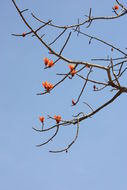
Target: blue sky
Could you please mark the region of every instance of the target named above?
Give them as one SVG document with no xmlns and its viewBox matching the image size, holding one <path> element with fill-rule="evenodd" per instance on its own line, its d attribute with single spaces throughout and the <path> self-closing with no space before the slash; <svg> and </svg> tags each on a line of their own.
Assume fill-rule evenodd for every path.
<svg viewBox="0 0 127 190">
<path fill-rule="evenodd" d="M 120 190 L 127 190 L 127 153 L 126 149 L 127 145 L 126 108 L 126 95 L 122 95 L 113 103 L 90 119 L 81 123 L 79 137 L 77 141 L 73 146 L 68 153 L 54 154 L 49 153 L 47 150 L 64 147 L 72 139 L 75 133 L 75 127 L 62 128 L 57 138 L 46 146 L 37 149 L 35 145 L 45 140 L 49 136 L 46 134 L 40 135 L 32 130 L 33 127 L 41 128 L 38 118 L 41 114 L 45 116 L 50 115 L 61 114 L 63 119 L 69 119 L 73 115 L 80 111 L 89 112 L 88 108 L 84 106 L 82 102 L 86 101 L 95 107 L 113 96 L 113 93 L 106 91 L 103 93 L 93 93 L 92 86 L 88 87 L 79 104 L 75 109 L 71 107 L 71 99 L 78 97 L 78 92 L 83 84 L 81 80 L 75 78 L 72 80 L 68 80 L 51 93 L 44 96 L 36 96 L 36 93 L 42 91 L 42 81 L 48 80 L 54 83 L 61 78 L 55 75 L 56 72 L 63 73 L 68 71 L 68 67 L 65 63 L 59 62 L 55 67 L 50 70 L 44 70 L 43 57 L 49 56 L 47 50 L 41 45 L 39 41 L 29 36 L 22 38 L 11 36 L 11 33 L 21 33 L 28 30 L 17 13 L 11 1 L 2 1 L 0 14 L 1 20 L 0 40 L 1 52 L 0 86 L 1 90 L 0 107 L 1 122 L 0 145 L 0 189 L 3 190 L 24 190 L 31 189 L 31 190 L 43 188 L 46 190 L 52 189 L 57 190 L 83 189 L 92 190 Z M 112 0 L 102 1 L 83 0 L 45 1 L 39 0 L 35 2 L 34 0 L 21 1 L 17 0 L 16 2 L 22 9 L 29 8 L 29 12 L 25 13 L 26 17 L 34 27 L 39 25 L 30 16 L 31 11 L 44 20 L 52 19 L 55 24 L 69 24 L 77 22 L 77 18 L 83 19 L 85 14 L 89 13 L 89 8 L 92 7 L 93 15 L 113 15 L 112 11 L 112 7 L 116 2 Z M 64 56 L 75 59 L 90 61 L 91 58 L 105 57 L 110 56 L 119 56 L 116 52 L 112 54 L 107 47 L 95 42 L 88 46 L 88 39 L 73 34 L 71 41 L 64 52 Z M 115 44 L 123 49 L 127 47 L 125 37 L 127 31 L 125 23 L 127 20 L 126 16 L 114 21 L 100 21 L 94 22 L 89 29 L 83 28 L 85 32 L 89 33 Z M 46 33 L 45 40 L 50 41 L 55 36 L 56 31 L 51 28 L 42 31 Z M 64 41 L 59 41 L 53 48 L 57 51 Z M 46 125 L 53 125 L 53 121 L 47 120 Z M 103 78 L 103 74 L 97 77 Z"/>
</svg>

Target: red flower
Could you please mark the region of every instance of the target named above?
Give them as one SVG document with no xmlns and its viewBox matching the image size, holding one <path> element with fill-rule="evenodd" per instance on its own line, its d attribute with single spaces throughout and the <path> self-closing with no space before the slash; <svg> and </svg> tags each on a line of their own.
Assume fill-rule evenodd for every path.
<svg viewBox="0 0 127 190">
<path fill-rule="evenodd" d="M 77 72 L 74 68 L 75 66 L 73 64 L 69 64 L 68 67 L 70 68 L 71 76 L 73 77 Z"/>
<path fill-rule="evenodd" d="M 75 66 L 71 64 L 69 64 L 68 66 L 72 72 L 72 70 L 73 70 Z"/>
<path fill-rule="evenodd" d="M 44 82 L 42 82 L 43 87 L 48 91 L 50 91 L 54 86 L 54 85 L 46 81 Z"/>
<path fill-rule="evenodd" d="M 73 77 L 77 72 L 74 68 L 71 72 L 71 76 Z"/>
<path fill-rule="evenodd" d="M 52 67 L 54 64 L 55 63 L 51 60 L 49 60 L 47 66 L 48 67 Z"/>
<path fill-rule="evenodd" d="M 49 61 L 49 59 L 48 58 L 44 58 L 44 62 L 45 66 L 47 66 Z"/>
<path fill-rule="evenodd" d="M 22 37 L 25 37 L 26 35 L 26 33 L 24 31 L 22 34 Z"/>
<path fill-rule="evenodd" d="M 42 82 L 43 87 L 46 89 L 48 85 L 48 82 L 46 81 L 44 82 Z"/>
<path fill-rule="evenodd" d="M 41 117 L 40 115 L 39 120 L 43 123 L 45 118 L 42 116 Z"/>
<path fill-rule="evenodd" d="M 53 84 L 49 83 L 48 82 L 48 87 L 50 91 L 54 86 Z"/>
<path fill-rule="evenodd" d="M 49 67 L 49 68 L 53 66 L 54 64 L 54 62 L 53 61 L 48 59 L 49 58 L 44 58 L 44 62 L 45 66 Z"/>
<path fill-rule="evenodd" d="M 72 98 L 72 104 L 73 106 L 77 104 L 75 102 Z"/>
<path fill-rule="evenodd" d="M 118 10 L 119 8 L 118 4 L 117 6 L 116 4 L 113 8 L 114 10 Z"/>
<path fill-rule="evenodd" d="M 59 115 L 55 115 L 54 118 L 55 119 L 57 124 L 59 124 L 59 123 L 61 120 L 61 116 Z"/>
</svg>

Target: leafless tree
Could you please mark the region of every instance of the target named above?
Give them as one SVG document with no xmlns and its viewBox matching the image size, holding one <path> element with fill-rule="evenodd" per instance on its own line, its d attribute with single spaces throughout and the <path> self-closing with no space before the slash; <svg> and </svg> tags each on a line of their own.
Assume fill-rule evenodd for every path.
<svg viewBox="0 0 127 190">
<path fill-rule="evenodd" d="M 81 23 L 78 18 L 78 21 L 76 24 L 70 25 L 61 26 L 59 25 L 53 24 L 52 20 L 46 21 L 42 20 L 32 13 L 31 12 L 31 16 L 36 20 L 34 21 L 40 23 L 39 27 L 35 29 L 31 26 L 25 17 L 25 13 L 28 9 L 21 10 L 17 4 L 15 0 L 12 0 L 12 2 L 24 23 L 28 28 L 28 32 L 20 34 L 12 34 L 13 36 L 24 37 L 27 35 L 35 36 L 41 44 L 46 47 L 50 54 L 56 57 L 55 62 L 54 60 L 53 65 L 62 60 L 65 63 L 70 64 L 70 72 L 66 73 L 57 73 L 57 75 L 63 77 L 63 78 L 54 85 L 48 88 L 45 85 L 45 91 L 36 94 L 40 96 L 50 92 L 55 88 L 58 88 L 60 84 L 64 82 L 68 77 L 72 79 L 75 75 L 80 78 L 84 81 L 82 88 L 78 94 L 77 101 L 72 100 L 72 105 L 75 106 L 79 103 L 81 97 L 85 91 L 86 86 L 91 83 L 93 84 L 93 90 L 97 92 L 102 91 L 107 88 L 111 92 L 116 92 L 107 102 L 104 102 L 95 109 L 88 103 L 84 101 L 84 104 L 88 107 L 90 111 L 88 114 L 81 112 L 74 116 L 69 120 L 64 120 L 60 118 L 58 121 L 52 116 L 47 115 L 49 119 L 56 120 L 56 124 L 51 127 L 47 128 L 38 129 L 36 128 L 32 128 L 36 131 L 40 133 L 50 132 L 52 129 L 56 129 L 54 134 L 45 142 L 41 144 L 37 145 L 37 147 L 43 146 L 53 140 L 57 135 L 61 126 L 66 126 L 75 125 L 77 128 L 75 136 L 68 146 L 62 149 L 58 150 L 52 150 L 49 152 L 53 153 L 68 152 L 68 149 L 77 141 L 79 131 L 80 123 L 88 118 L 89 118 L 110 104 L 115 100 L 122 94 L 127 92 L 127 87 L 121 84 L 122 79 L 127 70 L 127 65 L 126 67 L 127 60 L 127 56 L 126 49 L 122 50 L 109 42 L 103 40 L 95 36 L 87 34 L 88 33 L 83 32 L 83 28 L 85 27 L 89 28 L 93 22 L 97 22 L 99 20 L 107 21 L 108 20 L 116 20 L 121 17 L 126 16 L 127 12 L 127 7 L 124 6 L 120 1 L 116 0 L 116 5 L 112 8 L 113 16 L 99 16 L 97 17 L 92 15 L 92 10 L 90 7 L 89 13 Z M 76 60 L 72 60 L 64 56 L 63 57 L 63 52 L 67 46 L 69 41 L 71 40 L 71 37 L 75 32 L 83 37 L 88 38 L 90 45 L 92 41 L 97 41 L 101 43 L 110 48 L 110 51 L 116 51 L 120 56 L 112 58 L 113 57 L 91 59 L 91 62 Z M 60 31 L 59 35 L 49 43 L 44 40 L 44 34 L 41 33 L 45 27 L 53 28 Z M 67 37 L 64 43 L 59 52 L 55 51 L 52 47 L 58 40 L 62 38 L 65 33 L 67 33 Z M 100 73 L 105 73 L 106 79 L 98 80 L 96 75 L 95 79 L 91 79 L 91 74 L 95 69 Z M 82 74 L 82 70 L 87 70 L 86 74 Z M 96 62 L 101 63 L 96 65 Z M 43 126 L 43 120 L 42 123 Z"/>
</svg>

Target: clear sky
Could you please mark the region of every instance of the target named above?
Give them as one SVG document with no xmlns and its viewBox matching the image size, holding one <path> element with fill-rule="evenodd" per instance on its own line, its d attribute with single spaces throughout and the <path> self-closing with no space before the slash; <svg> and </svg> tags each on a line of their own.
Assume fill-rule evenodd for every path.
<svg viewBox="0 0 127 190">
<path fill-rule="evenodd" d="M 82 101 L 87 101 L 95 108 L 114 94 L 108 91 L 104 93 L 93 93 L 91 85 L 83 96 L 79 105 L 74 108 L 71 107 L 71 99 L 78 97 L 78 91 L 83 84 L 81 80 L 76 80 L 76 76 L 73 80 L 68 80 L 56 89 L 50 95 L 38 96 L 35 94 L 42 91 L 42 81 L 48 80 L 53 83 L 61 78 L 55 75 L 56 72 L 63 73 L 68 71 L 68 67 L 65 63 L 59 62 L 55 67 L 50 70 L 44 70 L 43 58 L 50 55 L 37 39 L 27 36 L 24 38 L 11 36 L 11 33 L 21 33 L 28 30 L 17 13 L 11 1 L 1 1 L 1 7 L 0 16 L 1 20 L 0 41 L 0 63 L 0 153 L 0 190 L 33 190 L 37 189 L 52 190 L 85 190 L 127 190 L 127 133 L 126 110 L 126 95 L 122 95 L 111 105 L 107 107 L 93 117 L 81 123 L 79 138 L 68 153 L 52 154 L 48 152 L 51 149 L 58 149 L 64 147 L 73 138 L 75 130 L 74 126 L 61 129 L 57 138 L 52 142 L 45 146 L 37 149 L 35 145 L 44 141 L 48 136 L 48 134 L 39 134 L 32 130 L 32 127 L 41 128 L 38 118 L 41 115 L 50 115 L 61 114 L 63 119 L 69 119 L 73 114 L 77 114 L 80 111 L 89 112 L 88 108 L 83 105 Z M 77 22 L 77 18 L 83 19 L 85 14 L 89 13 L 89 8 L 92 7 L 94 16 L 105 15 L 113 15 L 112 8 L 115 3 L 113 0 L 68 0 L 61 1 L 41 0 L 36 1 L 32 0 L 22 1 L 16 0 L 17 3 L 21 9 L 29 8 L 28 12 L 24 13 L 29 21 L 34 27 L 39 25 L 35 20 L 30 17 L 30 13 L 33 12 L 42 19 L 47 20 L 52 19 L 55 24 L 71 24 Z M 96 21 L 88 30 L 83 26 L 83 31 L 92 34 L 123 48 L 127 47 L 126 38 L 127 30 L 126 26 L 127 16 L 113 21 Z M 64 53 L 64 56 L 74 59 L 90 61 L 90 58 L 97 58 L 111 56 L 111 51 L 106 47 L 98 43 L 94 42 L 89 47 L 88 39 L 81 36 L 77 37 L 76 33 L 74 33 L 68 46 Z M 46 33 L 45 39 L 49 42 L 55 37 L 56 32 L 51 28 L 43 30 L 41 34 Z M 63 42 L 62 40 L 53 46 L 57 51 Z M 53 125 L 53 121 L 45 121 L 48 126 Z M 114 53 L 114 58 L 118 53 Z"/>
</svg>

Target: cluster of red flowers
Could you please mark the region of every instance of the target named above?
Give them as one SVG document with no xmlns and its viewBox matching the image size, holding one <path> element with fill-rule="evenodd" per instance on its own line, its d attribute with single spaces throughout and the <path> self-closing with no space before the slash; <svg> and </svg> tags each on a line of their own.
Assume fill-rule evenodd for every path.
<svg viewBox="0 0 127 190">
<path fill-rule="evenodd" d="M 71 64 L 68 65 L 68 66 L 70 69 L 70 73 L 72 77 L 78 72 L 74 69 L 75 66 Z"/>
<path fill-rule="evenodd" d="M 59 123 L 61 120 L 61 116 L 59 115 L 55 115 L 54 118 L 55 119 L 57 124 L 59 124 Z"/>
<path fill-rule="evenodd" d="M 54 85 L 46 81 L 44 82 L 42 82 L 43 87 L 45 88 L 48 93 L 54 86 Z"/>
<path fill-rule="evenodd" d="M 61 120 L 61 116 L 59 115 L 55 115 L 54 118 L 55 119 L 57 124 L 59 124 Z M 45 120 L 44 116 L 40 116 L 39 119 L 40 120 L 42 124 L 44 124 L 44 120 Z"/>
<path fill-rule="evenodd" d="M 44 58 L 44 63 L 46 67 L 51 68 L 54 64 L 54 62 L 53 61 L 48 59 L 49 58 Z"/>
</svg>

